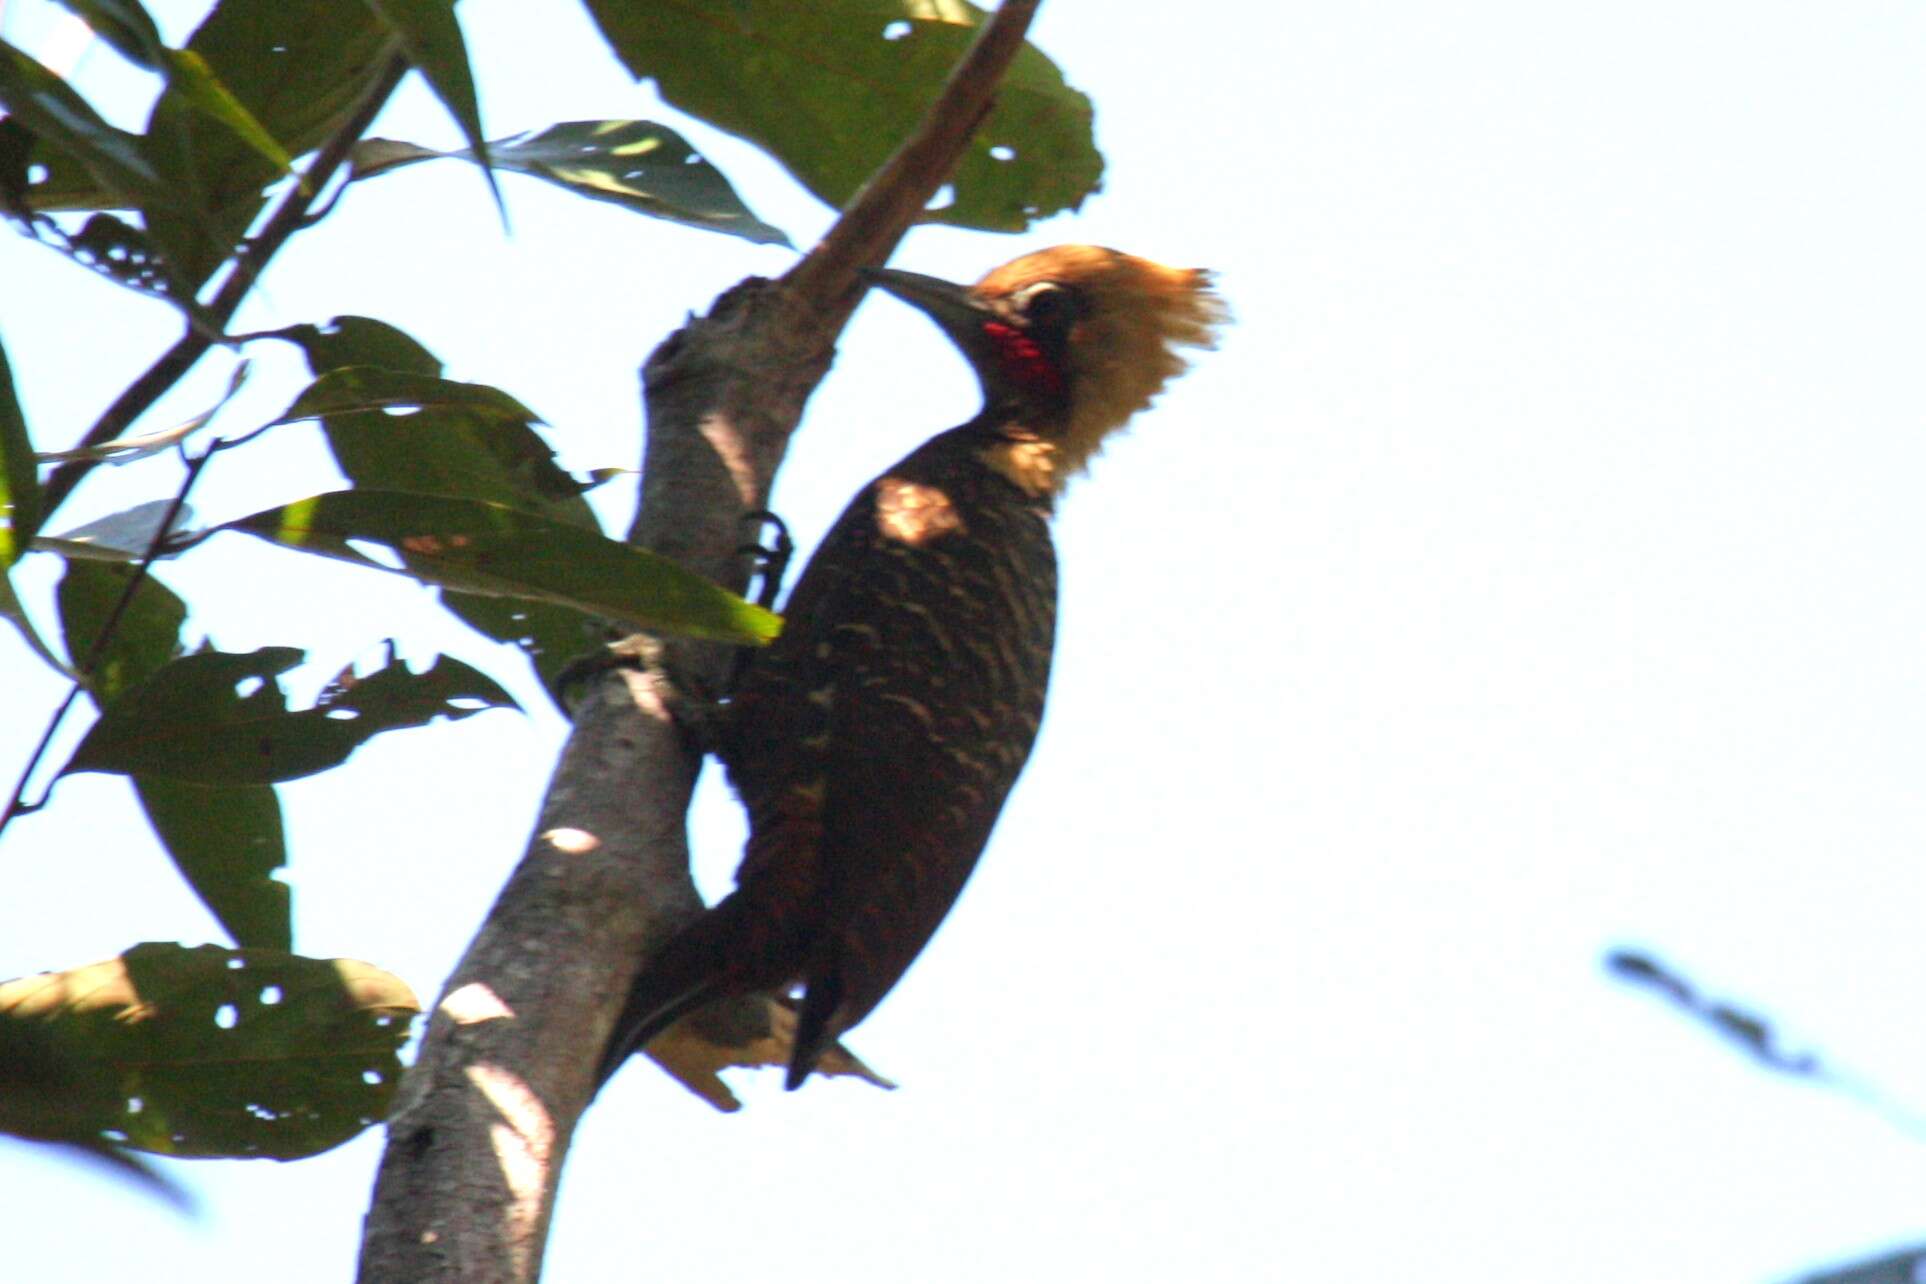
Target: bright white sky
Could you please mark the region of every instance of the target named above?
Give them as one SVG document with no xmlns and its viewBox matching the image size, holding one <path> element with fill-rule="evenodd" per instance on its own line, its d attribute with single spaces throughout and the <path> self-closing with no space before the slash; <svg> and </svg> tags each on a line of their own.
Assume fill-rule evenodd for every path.
<svg viewBox="0 0 1926 1284">
<path fill-rule="evenodd" d="M 564 1184 L 548 1277 L 864 1284 L 1006 1280 L 1439 1280 L 1753 1284 L 1926 1236 L 1926 1145 L 1849 1099 L 1770 1077 L 1658 1004 L 1601 977 L 1601 950 L 1647 946 L 1909 1104 L 1926 1103 L 1920 853 L 1926 846 L 1926 378 L 1925 12 L 1913 3 L 1311 4 L 1212 6 L 1049 0 L 1035 36 L 1097 102 L 1107 188 L 1083 212 L 1014 239 L 930 229 L 910 238 L 899 264 L 966 279 L 1023 250 L 1079 239 L 1218 270 L 1240 323 L 1070 498 L 1058 529 L 1065 583 L 1058 677 L 1039 750 L 957 915 L 854 1045 L 903 1089 L 747 1079 L 745 1113 L 720 1117 L 644 1066 L 627 1070 L 586 1119 Z M 509 239 L 474 172 L 448 163 L 372 181 L 274 269 L 246 329 L 362 312 L 404 326 L 465 378 L 499 384 L 544 414 L 565 463 L 579 470 L 638 459 L 634 368 L 658 338 L 740 276 L 784 269 L 788 253 L 649 222 L 508 176 Z M 562 730 L 512 656 L 444 624 L 421 589 L 226 536 L 163 569 L 222 647 L 307 646 L 297 698 L 389 637 L 510 673 L 531 711 L 381 738 L 342 772 L 286 787 L 300 950 L 390 967 L 430 1000 L 521 848 Z M 0 1147 L 16 1278 L 337 1281 L 350 1275 L 378 1137 L 307 1163 L 172 1165 L 205 1203 L 198 1222 L 34 1152 Z M 113 778 L 77 777 L 5 840 L 0 976 L 91 962 L 143 939 L 219 940 Z M 931 327 L 896 302 L 862 309 L 797 441 L 776 505 L 812 541 L 858 483 L 972 409 L 968 376 Z M 0 326 L 37 434 L 63 446 L 174 336 L 171 316 L 13 238 L 0 240 Z M 463 4 L 492 136 L 571 119 L 659 114 L 569 5 Z M 217 521 L 336 484 L 313 430 L 289 428 L 211 468 L 195 504 Z M 760 213 L 808 244 L 829 214 L 749 149 L 691 127 Z M 60 688 L 2 637 L 8 691 L 0 766 L 11 779 Z M 157 459 L 91 480 L 64 525 L 172 491 L 176 468 Z M 271 418 L 299 385 L 293 354 L 269 350 L 227 429 Z M 740 824 L 718 790 L 695 821 L 709 887 L 726 887 Z M 450 145 L 453 126 L 413 88 L 380 131 Z M 4 35 L 45 50 L 52 5 L 13 0 Z M 227 373 L 214 361 L 146 427 L 200 410 Z M 80 74 L 111 97 L 116 60 L 96 48 Z"/>
</svg>

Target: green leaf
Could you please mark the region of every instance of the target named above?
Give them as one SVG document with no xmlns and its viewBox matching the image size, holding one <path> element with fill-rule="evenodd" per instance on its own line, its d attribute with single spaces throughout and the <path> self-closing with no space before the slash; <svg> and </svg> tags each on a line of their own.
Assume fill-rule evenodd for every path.
<svg viewBox="0 0 1926 1284">
<path fill-rule="evenodd" d="M 485 637 L 514 646 L 522 652 L 550 694 L 558 691 L 558 679 L 570 663 L 606 640 L 607 624 L 570 607 L 524 598 L 492 597 L 443 588 L 437 590 L 445 608 Z"/>
<path fill-rule="evenodd" d="M 126 565 L 141 561 L 152 546 L 162 522 L 175 507 L 174 500 L 169 498 L 145 501 L 132 507 L 57 533 L 43 532 L 34 539 L 33 550 L 55 553 L 71 560 L 94 560 Z M 168 535 L 177 536 L 186 528 L 192 517 L 192 505 L 182 504 L 174 513 Z M 164 557 L 172 555 L 163 548 L 159 556 Z"/>
<path fill-rule="evenodd" d="M 291 711 L 276 677 L 302 662 L 304 653 L 294 648 L 270 647 L 244 654 L 206 651 L 178 658 L 109 703 L 61 773 L 102 771 L 211 784 L 264 784 L 303 777 L 338 765 L 371 736 L 388 730 L 423 725 L 437 717 L 462 719 L 489 707 L 517 707 L 503 689 L 471 667 L 444 655 L 428 671 L 415 675 L 397 660 L 366 679 L 344 673 L 311 710 Z"/>
<path fill-rule="evenodd" d="M 187 613 L 184 601 L 151 575 L 143 576 L 109 640 L 104 645 L 82 684 L 102 707 L 137 686 L 180 654 L 179 634 Z M 76 668 L 86 662 L 107 619 L 135 574 L 133 567 L 94 561 L 69 561 L 56 591 L 56 602 L 69 656 Z"/>
<path fill-rule="evenodd" d="M 100 1069 L 62 1101 L 74 1123 L 139 1149 L 178 1156 L 291 1159 L 319 1153 L 349 1139 L 385 1115 L 401 1070 L 397 1052 L 420 1005 L 403 981 L 362 962 L 305 958 L 279 951 L 148 943 L 101 963 L 0 984 L 0 1012 L 44 1022 L 61 1054 Z"/>
<path fill-rule="evenodd" d="M 71 676 L 66 667 L 39 635 L 13 588 L 8 574 L 0 572 L 0 616 L 8 620 L 20 634 L 31 650 L 47 665 L 64 676 Z"/>
<path fill-rule="evenodd" d="M 138 0 L 57 0 L 61 5 L 84 21 L 90 29 L 129 61 L 149 70 L 160 70 L 158 52 L 165 47 L 157 26 Z"/>
<path fill-rule="evenodd" d="M 239 945 L 286 949 L 291 945 L 291 890 L 272 875 L 287 862 L 282 812 L 274 790 L 266 785 L 205 786 L 153 776 L 136 776 L 132 783 L 154 829 L 183 878 Z M 151 576 L 144 577 L 84 684 L 99 707 L 142 683 L 175 657 L 186 612 L 185 603 Z M 87 654 L 133 573 L 132 568 L 92 562 L 70 562 L 55 595 L 70 655 L 79 663 Z"/>
<path fill-rule="evenodd" d="M 103 1134 L 118 1118 L 115 1077 L 110 1066 L 81 1058 L 62 1045 L 49 1023 L 0 1009 L 0 1133 L 78 1150 L 186 1212 L 193 1204 L 187 1192 Z"/>
<path fill-rule="evenodd" d="M 517 646 L 542 678 L 545 690 L 555 691 L 558 677 L 568 662 L 593 645 L 591 634 L 600 630 L 579 612 L 568 607 L 533 600 L 484 597 L 438 588 L 444 606 L 486 637 Z M 341 316 L 320 327 L 304 324 L 268 333 L 301 345 L 311 371 L 317 375 L 345 367 L 369 366 L 433 377 L 441 373 L 442 362 L 408 335 L 387 323 L 366 317 Z M 593 514 L 584 503 L 565 500 L 549 509 L 551 516 L 593 528 Z M 365 485 L 368 479 L 359 475 L 362 461 L 345 436 L 336 458 L 355 480 Z M 407 431 L 393 432 L 384 435 L 399 449 L 415 438 Z"/>
<path fill-rule="evenodd" d="M 169 88 L 202 113 L 226 126 L 238 138 L 282 174 L 292 174 L 292 157 L 243 104 L 213 73 L 203 58 L 190 50 L 166 50 L 164 54 Z"/>
<path fill-rule="evenodd" d="M 642 120 L 575 121 L 488 143 L 493 166 L 543 179 L 583 196 L 608 201 L 643 214 L 699 228 L 732 234 L 759 244 L 792 245 L 786 233 L 756 218 L 720 171 L 702 157 L 680 135 L 665 126 Z M 441 158 L 475 159 L 471 151 L 439 152 L 402 141 L 374 138 L 359 143 L 350 155 L 357 180 L 425 160 Z"/>
<path fill-rule="evenodd" d="M 152 774 L 135 776 L 132 782 L 141 805 L 181 875 L 238 946 L 286 950 L 292 945 L 291 888 L 272 875 L 287 864 L 283 816 L 276 791 L 270 785 L 202 785 Z"/>
<path fill-rule="evenodd" d="M 49 69 L 7 42 L 0 40 L 0 102 L 27 128 L 75 158 L 102 189 L 123 206 L 143 207 L 160 197 L 165 180 L 145 153 L 139 137 L 106 123 L 84 99 Z"/>
<path fill-rule="evenodd" d="M 15 393 L 11 370 L 4 348 L 0 346 L 0 576 L 27 550 L 41 520 L 41 504 L 35 457 L 27 431 L 25 419 Z"/>
<path fill-rule="evenodd" d="M 399 38 L 412 65 L 424 75 L 431 88 L 456 121 L 484 175 L 505 222 L 506 210 L 490 165 L 488 145 L 481 132 L 479 106 L 463 37 L 451 0 L 366 0 L 367 4 Z"/>
<path fill-rule="evenodd" d="M 369 560 L 352 549 L 350 540 L 385 544 L 401 561 L 407 573 L 426 582 L 493 596 L 537 599 L 628 622 L 633 627 L 737 644 L 764 644 L 780 630 L 780 618 L 660 556 L 552 519 L 479 500 L 355 489 L 328 493 L 229 522 L 222 529 L 238 530 L 294 548 L 369 564 Z"/>
<path fill-rule="evenodd" d="M 841 209 L 913 128 L 971 42 L 984 12 L 960 0 L 824 0 L 802 5 L 783 0 L 670 0 L 642 5 L 626 0 L 587 0 L 604 36 L 634 76 L 654 79 L 665 101 L 769 151 L 818 197 Z M 1028 44 L 1012 63 L 992 111 L 977 131 L 952 178 L 953 200 L 930 219 L 985 230 L 1017 231 L 1052 214 L 1077 208 L 1100 184 L 1102 165 L 1092 134 L 1089 98 L 1066 86 L 1056 66 Z"/>
<path fill-rule="evenodd" d="M 200 54 L 167 48 L 152 18 L 136 0 L 58 0 L 65 7 L 83 19 L 91 29 L 131 62 L 164 75 L 170 88 L 210 118 L 221 122 L 280 172 L 291 172 L 292 160 L 278 142 L 214 74 Z"/>
<path fill-rule="evenodd" d="M 206 69 L 206 80 L 187 72 L 175 78 L 156 102 L 145 135 L 147 153 L 169 173 L 176 188 L 193 194 L 199 226 L 183 227 L 163 211 L 150 211 L 149 230 L 169 255 L 173 274 L 185 293 L 205 282 L 227 257 L 264 205 L 264 188 L 285 171 L 281 157 L 298 156 L 318 146 L 349 118 L 391 52 L 391 34 L 365 7 L 328 0 L 221 0 L 192 36 L 184 52 Z M 262 152 L 262 136 L 275 142 L 279 157 Z M 235 128 L 241 111 L 260 129 Z M 64 192 L 34 198 L 40 203 Z"/>
<path fill-rule="evenodd" d="M 368 366 L 435 377 L 442 372 L 442 362 L 402 330 L 373 318 L 349 315 L 335 317 L 323 327 L 304 323 L 265 333 L 259 337 L 278 337 L 301 346 L 311 373 L 318 376 L 334 369 L 352 366 Z"/>
<path fill-rule="evenodd" d="M 357 487 L 489 499 L 588 527 L 596 525 L 592 512 L 581 496 L 585 487 L 555 464 L 553 451 L 532 426 L 539 419 L 515 398 L 493 387 L 374 367 L 348 367 L 321 374 L 275 423 L 321 418 L 336 461 Z"/>
</svg>

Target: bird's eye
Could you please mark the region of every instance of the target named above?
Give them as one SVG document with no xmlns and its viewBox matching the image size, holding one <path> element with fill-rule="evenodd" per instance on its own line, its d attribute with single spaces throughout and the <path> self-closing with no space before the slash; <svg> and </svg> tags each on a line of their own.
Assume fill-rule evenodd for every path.
<svg viewBox="0 0 1926 1284">
<path fill-rule="evenodd" d="M 1017 309 L 1031 328 L 1055 328 L 1066 324 L 1076 314 L 1075 300 L 1070 290 L 1054 282 L 1045 281 L 1028 286 L 1018 293 L 1013 301 Z"/>
</svg>

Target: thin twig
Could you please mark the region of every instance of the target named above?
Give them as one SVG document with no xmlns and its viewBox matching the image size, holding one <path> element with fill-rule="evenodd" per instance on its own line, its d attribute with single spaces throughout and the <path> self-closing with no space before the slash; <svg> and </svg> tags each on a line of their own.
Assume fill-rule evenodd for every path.
<svg viewBox="0 0 1926 1284">
<path fill-rule="evenodd" d="M 186 472 L 135 568 L 75 670 L 76 675 L 64 699 L 52 715 L 39 741 L 24 767 L 4 809 L 0 811 L 0 834 L 16 816 L 30 814 L 44 807 L 51 792 L 51 784 L 38 802 L 29 804 L 24 801 L 26 789 L 69 710 L 99 664 L 122 619 L 148 575 L 155 560 L 168 545 L 170 535 L 191 490 L 210 458 L 232 443 L 216 440 L 197 456 L 189 458 L 182 449 Z"/>
</svg>

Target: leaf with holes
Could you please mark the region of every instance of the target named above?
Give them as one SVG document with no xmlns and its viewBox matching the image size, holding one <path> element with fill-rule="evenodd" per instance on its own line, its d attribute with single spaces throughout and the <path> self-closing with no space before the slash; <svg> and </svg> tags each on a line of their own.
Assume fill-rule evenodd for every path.
<svg viewBox="0 0 1926 1284">
<path fill-rule="evenodd" d="M 291 945 L 291 893 L 273 874 L 287 863 L 282 811 L 273 787 L 265 785 L 206 786 L 154 776 L 136 776 L 132 783 L 142 807 L 180 874 L 238 944 L 286 949 Z M 55 595 L 68 650 L 77 665 L 91 655 L 95 660 L 82 682 L 98 707 L 141 683 L 177 656 L 186 604 L 151 575 L 142 578 L 108 642 L 94 655 L 95 640 L 135 572 L 129 567 L 91 562 L 69 562 Z"/>
<path fill-rule="evenodd" d="M 320 418 L 341 470 L 359 487 L 491 500 L 593 529 L 596 520 L 581 495 L 585 488 L 554 463 L 554 451 L 532 427 L 539 419 L 516 399 L 496 388 L 400 371 L 361 366 L 327 371 L 306 388 L 275 424 Z"/>
<path fill-rule="evenodd" d="M 224 527 L 318 554 L 372 564 L 352 546 L 357 540 L 384 545 L 399 559 L 404 572 L 426 582 L 492 596 L 541 600 L 625 622 L 634 627 L 723 642 L 760 646 L 778 633 L 780 618 L 663 557 L 552 519 L 486 501 L 396 492 L 357 490 L 328 493 L 229 522 Z"/>
<path fill-rule="evenodd" d="M 490 142 L 488 156 L 494 167 L 540 178 L 586 197 L 612 202 L 639 213 L 695 227 L 735 235 L 759 244 L 792 245 L 787 234 L 755 217 L 722 173 L 675 131 L 644 119 L 564 122 L 542 130 Z M 355 178 L 362 179 L 421 161 L 442 158 L 476 159 L 472 150 L 441 152 L 400 141 L 376 138 L 358 144 L 351 155 Z"/>
<path fill-rule="evenodd" d="M 397 660 L 369 677 L 339 679 L 311 710 L 291 711 L 276 677 L 303 661 L 301 650 L 271 646 L 246 655 L 210 651 L 179 657 L 109 703 L 61 773 L 104 771 L 209 784 L 268 783 L 298 778 L 337 766 L 369 738 L 386 730 L 423 725 L 437 717 L 461 719 L 491 707 L 517 707 L 503 689 L 471 667 L 444 655 L 427 671 L 415 675 Z"/>
<path fill-rule="evenodd" d="M 76 1126 L 144 1151 L 180 1156 L 290 1159 L 320 1153 L 352 1137 L 385 1116 L 401 1067 L 397 1053 L 420 1006 L 406 983 L 363 962 L 307 958 L 279 951 L 148 943 L 101 963 L 0 984 L 0 1013 L 42 1021 L 61 1054 L 99 1069 L 64 1102 Z"/>
<path fill-rule="evenodd" d="M 566 664 L 594 644 L 588 634 L 593 626 L 582 613 L 565 606 L 531 600 L 488 597 L 438 587 L 443 606 L 485 636 L 520 648 L 552 693 Z M 470 452 L 469 478 L 484 492 L 575 524 L 595 529 L 593 511 L 571 492 L 580 485 L 556 469 L 546 486 L 540 483 L 551 466 L 533 461 L 536 455 L 547 458 L 548 447 L 528 429 L 524 440 L 507 423 L 482 433 L 493 438 L 493 463 L 473 458 L 473 447 L 486 444 L 455 426 L 448 429 L 463 436 L 462 450 Z M 375 367 L 382 371 L 433 377 L 442 373 L 441 361 L 406 333 L 380 320 L 342 315 L 321 326 L 302 324 L 269 333 L 299 345 L 316 377 L 350 367 Z M 338 465 L 358 485 L 373 488 L 373 480 L 389 470 L 416 470 L 429 465 L 446 475 L 444 463 L 421 460 L 410 444 L 423 442 L 424 416 L 418 413 L 405 423 L 387 419 L 378 430 L 359 433 L 348 415 L 332 415 L 327 422 Z M 521 499 L 529 483 L 536 483 L 533 504 Z M 570 495 L 562 496 L 555 480 L 565 481 Z"/>
<path fill-rule="evenodd" d="M 681 0 L 643 5 L 624 0 L 587 0 L 604 37 L 635 76 L 654 79 L 668 103 L 766 149 L 822 200 L 841 209 L 913 129 L 974 37 L 984 11 L 960 0 L 826 0 L 804 5 L 778 0 Z M 1011 65 L 988 118 L 978 127 L 952 178 L 953 198 L 930 219 L 987 230 L 1019 231 L 1038 219 L 1076 207 L 1099 187 L 1103 162 L 1093 143 L 1091 101 L 1066 85 L 1058 68 L 1033 46 L 1026 45 Z"/>
<path fill-rule="evenodd" d="M 194 1203 L 188 1193 L 106 1134 L 110 1130 L 121 1136 L 122 1097 L 111 1066 L 82 1058 L 63 1046 L 49 1023 L 0 1009 L 0 1133 L 82 1152 L 186 1212 Z"/>
</svg>

